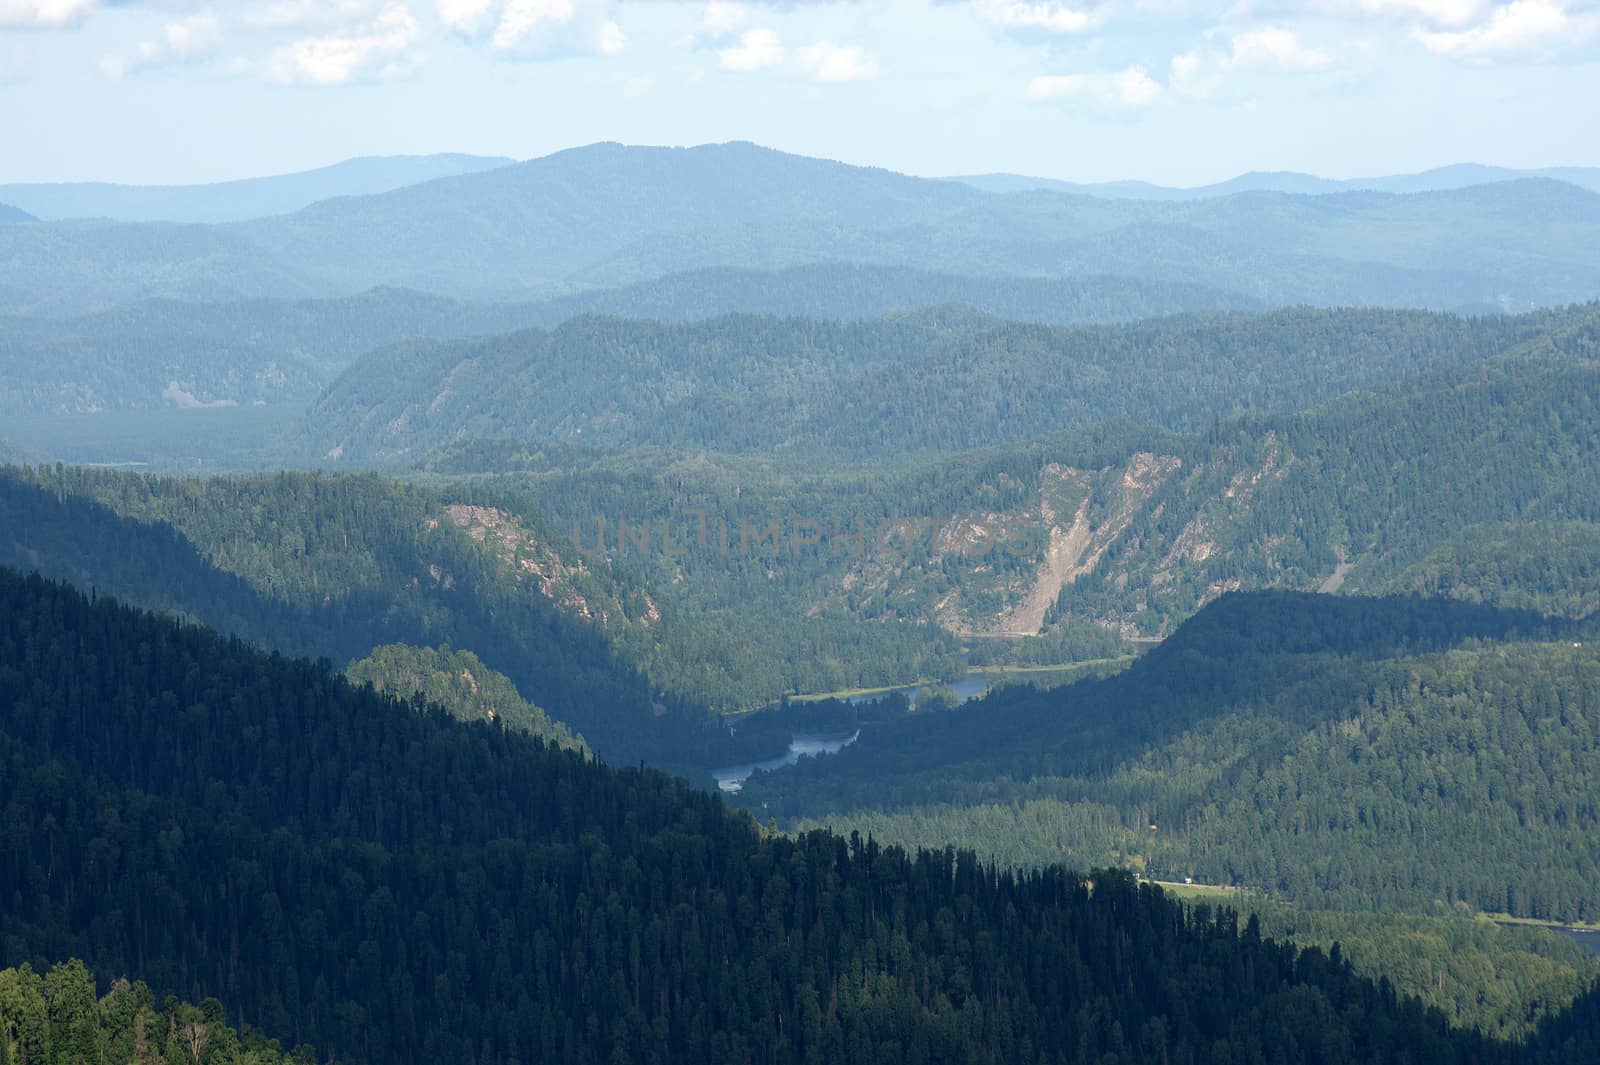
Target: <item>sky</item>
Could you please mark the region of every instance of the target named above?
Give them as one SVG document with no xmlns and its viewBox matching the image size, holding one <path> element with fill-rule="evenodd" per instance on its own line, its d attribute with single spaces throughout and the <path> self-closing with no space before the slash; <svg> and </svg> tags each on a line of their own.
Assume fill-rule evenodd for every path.
<svg viewBox="0 0 1600 1065">
<path fill-rule="evenodd" d="M 1222 0 L 786 0 L 778 3 L 678 0 L 0 0 L 0 182 L 78 180 L 184 184 L 300 170 L 359 155 L 454 151 L 528 158 L 595 141 L 681 145 L 744 139 L 784 150 L 931 176 L 1005 171 L 1082 181 L 1140 179 L 1175 185 L 1203 184 L 1251 170 L 1300 170 L 1338 178 L 1395 174 L 1466 161 L 1512 166 L 1600 165 L 1600 0 Z"/>
</svg>

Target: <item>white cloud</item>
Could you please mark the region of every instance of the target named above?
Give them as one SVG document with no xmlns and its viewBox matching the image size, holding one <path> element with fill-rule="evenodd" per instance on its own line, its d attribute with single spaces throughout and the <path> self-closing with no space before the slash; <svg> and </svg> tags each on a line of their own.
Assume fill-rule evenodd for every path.
<svg viewBox="0 0 1600 1065">
<path fill-rule="evenodd" d="M 747 12 L 742 5 L 724 0 L 709 0 L 702 13 L 697 30 L 697 36 L 713 40 L 722 40 L 730 37 L 747 18 Z"/>
<path fill-rule="evenodd" d="M 1081 32 L 1098 26 L 1103 20 L 1103 12 L 1095 7 L 1077 7 L 1054 0 L 975 0 L 974 5 L 980 17 L 1006 30 L 1019 31 L 1039 31 L 1058 34 Z"/>
<path fill-rule="evenodd" d="M 1409 25 L 1413 39 L 1435 54 L 1468 59 L 1550 55 L 1585 43 L 1600 32 L 1600 12 L 1592 0 L 1320 0 L 1319 10 L 1337 15 L 1373 17 Z"/>
<path fill-rule="evenodd" d="M 1336 14 L 1377 16 L 1384 19 L 1408 21 L 1422 20 L 1432 26 L 1443 28 L 1467 26 L 1478 20 L 1491 6 L 1489 0 L 1322 0 L 1316 6 Z"/>
<path fill-rule="evenodd" d="M 600 54 L 608 56 L 618 55 L 625 51 L 627 46 L 627 38 L 619 23 L 613 20 L 609 20 L 601 25 L 598 35 L 597 48 Z"/>
<path fill-rule="evenodd" d="M 569 27 L 577 19 L 578 11 L 576 0 L 510 0 L 502 9 L 499 20 L 491 36 L 491 41 L 498 51 L 515 51 L 538 46 L 537 43 Z"/>
<path fill-rule="evenodd" d="M 1265 63 L 1293 70 L 1315 70 L 1330 66 L 1331 58 L 1324 52 L 1305 47 L 1296 33 L 1283 27 L 1266 27 L 1232 36 L 1232 64 L 1237 65 L 1255 62 Z"/>
<path fill-rule="evenodd" d="M 879 70 L 876 58 L 859 47 L 843 47 L 824 42 L 799 49 L 797 56 L 800 67 L 814 80 L 828 82 L 846 82 L 871 78 L 878 76 Z"/>
<path fill-rule="evenodd" d="M 1065 100 L 1091 104 L 1101 108 L 1128 111 L 1143 109 L 1159 101 L 1165 90 L 1143 67 L 1132 66 L 1118 72 L 1100 72 L 1037 76 L 1028 85 L 1028 97 L 1037 100 Z"/>
<path fill-rule="evenodd" d="M 129 56 L 110 56 L 101 61 L 101 69 L 109 77 L 120 78 L 139 71 L 200 60 L 210 56 L 222 40 L 222 27 L 219 19 L 211 12 L 202 12 L 186 18 L 166 23 L 160 39 L 140 42 Z"/>
<path fill-rule="evenodd" d="M 1576 10 L 1560 0 L 1514 0 L 1510 4 L 1494 8 L 1487 20 L 1460 30 L 1419 31 L 1415 36 L 1429 50 L 1442 55 L 1475 58 L 1562 50 L 1587 41 L 1600 27 L 1600 15 Z"/>
<path fill-rule="evenodd" d="M 779 65 L 784 57 L 784 50 L 776 33 L 768 29 L 754 29 L 743 32 L 735 45 L 718 50 L 719 64 L 723 70 L 739 72 L 755 71 Z"/>
<path fill-rule="evenodd" d="M 439 0 L 437 8 L 439 18 L 451 30 L 467 36 L 476 36 L 487 33 L 494 26 L 500 4 L 494 0 Z"/>
<path fill-rule="evenodd" d="M 58 29 L 75 25 L 83 20 L 99 6 L 98 0 L 0 0 L 0 28 L 43 29 Z"/>
<path fill-rule="evenodd" d="M 1296 33 L 1280 26 L 1258 28 L 1231 35 L 1213 34 L 1213 43 L 1176 55 L 1170 62 L 1165 82 L 1138 64 L 1119 70 L 1036 76 L 1028 83 L 1028 97 L 1037 100 L 1069 101 L 1110 111 L 1135 112 L 1151 107 L 1172 96 L 1203 97 L 1215 94 L 1233 74 L 1246 71 L 1311 72 L 1328 69 L 1334 60 L 1325 52 L 1307 47 Z"/>
<path fill-rule="evenodd" d="M 617 55 L 626 49 L 627 38 L 614 16 L 614 0 L 439 0 L 437 10 L 443 24 L 467 40 L 486 41 L 494 51 L 512 57 L 541 58 L 580 54 Z"/>
<path fill-rule="evenodd" d="M 864 78 L 875 78 L 878 74 L 878 61 L 870 54 L 860 48 L 845 48 L 825 42 L 803 48 L 795 54 L 802 70 L 817 82 L 858 82 Z"/>
<path fill-rule="evenodd" d="M 263 31 L 286 30 L 300 30 L 314 27 L 346 25 L 353 21 L 370 17 L 380 9 L 382 0 L 276 0 L 261 7 L 252 6 L 240 16 L 239 21 L 247 29 Z"/>
<path fill-rule="evenodd" d="M 331 34 L 303 38 L 274 51 L 266 63 L 268 79 L 286 84 L 333 86 L 360 81 L 384 80 L 410 73 L 419 66 L 423 58 L 417 48 L 420 32 L 417 22 L 406 3 L 392 2 L 384 6 L 373 20 Z"/>
<path fill-rule="evenodd" d="M 1168 88 L 1185 95 L 1202 97 L 1216 94 L 1230 77 L 1241 72 L 1268 70 L 1293 73 L 1307 73 L 1325 70 L 1333 66 L 1333 59 L 1327 52 L 1306 46 L 1295 32 L 1283 27 L 1261 27 L 1226 38 L 1226 48 L 1207 46 L 1179 54 L 1171 60 L 1168 79 Z"/>
</svg>

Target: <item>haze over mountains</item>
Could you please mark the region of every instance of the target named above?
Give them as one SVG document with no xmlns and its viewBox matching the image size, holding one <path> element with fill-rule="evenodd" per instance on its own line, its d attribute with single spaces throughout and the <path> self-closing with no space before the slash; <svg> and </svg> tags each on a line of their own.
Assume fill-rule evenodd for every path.
<svg viewBox="0 0 1600 1065">
<path fill-rule="evenodd" d="M 64 219 L 30 199 L 0 229 L 0 1063 L 148 1065 L 152 1048 L 191 1065 L 423 1062 L 930 1062 L 1575 1065 L 1600 1055 L 1600 954 L 1551 929 L 1600 921 L 1600 196 L 1581 173 L 1531 175 L 1465 167 L 1360 185 L 1256 174 L 1205 191 L 1047 188 L 1023 178 L 928 180 L 732 143 L 684 149 L 594 145 L 527 162 L 458 157 L 358 161 L 308 174 L 183 190 L 55 189 L 124 216 Z"/>
<path fill-rule="evenodd" d="M 1522 169 L 1465 163 L 1431 169 L 1413 174 L 1351 179 L 1330 179 L 1292 171 L 1253 172 L 1216 183 L 1190 187 L 1173 187 L 1132 180 L 1085 183 L 1007 173 L 971 175 L 948 179 L 989 191 L 1004 193 L 1043 190 L 1132 199 L 1169 200 L 1201 199 L 1247 192 L 1273 192 L 1301 195 L 1323 195 L 1354 191 L 1373 191 L 1399 194 L 1450 190 L 1498 182 L 1534 178 L 1560 180 L 1600 193 L 1600 167 L 1560 167 Z"/>
<path fill-rule="evenodd" d="M 95 181 L 0 185 L 0 203 L 11 203 L 43 220 L 104 219 L 133 222 L 158 221 L 217 224 L 297 211 L 315 202 L 336 197 L 370 195 L 435 179 L 482 171 L 511 163 L 511 159 L 453 154 L 419 156 L 363 157 L 304 172 L 205 184 L 159 186 L 119 184 Z"/>
<path fill-rule="evenodd" d="M 733 144 L 680 149 L 593 145 L 518 164 L 469 159 L 480 170 L 367 195 L 340 196 L 285 214 L 213 226 L 133 221 L 48 222 L 0 229 L 0 313 L 72 315 L 147 298 L 222 300 L 348 295 L 383 284 L 466 298 L 532 298 L 619 287 L 705 269 L 777 270 L 828 263 L 889 267 L 966 277 L 1137 278 L 1140 285 L 1192 286 L 1240 304 L 1385 304 L 1449 309 L 1514 310 L 1589 299 L 1600 283 L 1589 249 L 1600 239 L 1600 195 L 1563 181 L 1535 178 L 1411 193 L 1354 192 L 1313 196 L 1254 191 L 1189 201 L 1165 202 L 1043 191 L 1006 194 Z M 365 181 L 368 161 L 347 164 Z M 273 183 L 262 194 L 290 198 Z"/>
<path fill-rule="evenodd" d="M 552 329 L 576 316 L 590 314 L 681 321 L 741 312 L 840 320 L 875 318 L 940 304 L 956 304 L 1003 318 L 1061 324 L 1106 323 L 1185 312 L 1257 309 L 1258 303 L 1245 297 L 1192 285 L 1143 282 L 1128 278 L 975 278 L 888 267 L 822 264 L 775 271 L 724 268 L 690 272 L 621 288 L 537 301 L 467 301 L 410 290 L 381 287 L 348 297 L 207 302 L 153 299 L 68 318 L 20 317 L 0 318 L 0 410 L 71 413 L 170 407 L 177 388 L 203 403 L 295 403 L 309 400 L 361 355 L 402 340 L 448 340 L 534 328 Z"/>
</svg>

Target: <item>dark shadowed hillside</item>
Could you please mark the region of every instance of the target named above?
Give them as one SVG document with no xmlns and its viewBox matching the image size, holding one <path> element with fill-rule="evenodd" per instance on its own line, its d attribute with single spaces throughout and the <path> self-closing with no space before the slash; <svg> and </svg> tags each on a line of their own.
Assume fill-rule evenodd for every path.
<svg viewBox="0 0 1600 1065">
<path fill-rule="evenodd" d="M 709 797 L 653 772 L 614 770 L 484 723 L 467 725 L 357 689 L 318 666 L 260 654 L 212 635 L 0 571 L 0 807 L 7 830 L 0 889 L 17 902 L 0 913 L 0 958 L 71 955 L 188 997 L 220 996 L 268 1033 L 303 1040 L 353 1061 L 415 1062 L 483 1058 L 585 1062 L 759 1057 L 765 1060 L 1003 1060 L 1111 1065 L 1265 1054 L 1286 1064 L 1405 1060 L 1485 1065 L 1512 1060 L 1512 1048 L 1448 1029 L 1442 1016 L 1355 975 L 1341 959 L 1276 945 L 1226 911 L 1192 910 L 1121 873 L 1096 873 L 1092 884 L 1056 868 L 1020 875 L 983 867 L 971 853 L 906 851 L 821 833 L 771 839 Z"/>
</svg>

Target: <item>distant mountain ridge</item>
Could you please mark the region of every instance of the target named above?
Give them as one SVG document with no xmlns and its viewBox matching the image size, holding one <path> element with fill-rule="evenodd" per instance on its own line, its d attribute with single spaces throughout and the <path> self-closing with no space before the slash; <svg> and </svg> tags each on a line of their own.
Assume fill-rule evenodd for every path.
<svg viewBox="0 0 1600 1065">
<path fill-rule="evenodd" d="M 308 171 L 214 183 L 168 186 L 150 186 L 95 182 L 73 182 L 0 185 L 0 203 L 13 203 L 43 220 L 101 218 L 130 222 L 223 223 L 292 212 L 332 197 L 370 195 L 432 180 L 478 172 L 510 164 L 513 159 L 447 153 L 417 156 L 360 157 Z M 0 221 L 5 221 L 4 208 L 0 206 Z"/>
<path fill-rule="evenodd" d="M 1042 193 L 1002 198 L 960 185 L 802 157 L 739 143 L 674 149 L 597 145 L 495 170 L 363 198 L 323 203 L 294 215 L 230 227 L 281 260 L 297 263 L 327 284 L 396 284 L 473 296 L 505 296 L 562 284 L 610 288 L 706 267 L 780 269 L 829 260 L 971 275 L 1068 276 L 1111 274 L 1236 291 L 1267 304 L 1396 304 L 1447 309 L 1476 304 L 1519 308 L 1591 298 L 1600 288 L 1600 195 L 1543 179 L 1411 196 L 1289 197 L 1254 194 L 1188 203 L 1162 203 Z"/>
<path fill-rule="evenodd" d="M 847 323 L 735 314 L 684 324 L 590 316 L 571 319 L 558 327 L 456 341 L 409 342 L 373 351 L 352 364 L 309 409 L 304 424 L 309 444 L 325 462 L 416 461 L 433 449 L 474 437 L 618 447 L 673 446 L 737 453 L 850 455 L 860 459 L 985 447 L 1117 419 L 1192 431 L 1232 412 L 1281 412 L 1381 381 L 1495 356 L 1538 337 L 1567 314 L 1586 322 L 1595 312 L 1589 309 L 1470 320 L 1415 311 L 1293 309 L 1261 315 L 1200 315 L 1113 327 L 1046 327 L 948 310 Z"/>
<path fill-rule="evenodd" d="M 269 404 L 308 401 L 350 363 L 375 348 L 413 339 L 449 340 L 537 327 L 551 329 L 580 314 L 613 314 L 673 321 L 702 319 L 738 312 L 805 316 L 838 321 L 865 319 L 958 303 L 998 317 L 1058 324 L 1113 323 L 1186 312 L 1260 309 L 1259 302 L 1238 294 L 1196 286 L 1115 277 L 1053 278 L 981 278 L 854 264 L 826 263 L 780 271 L 717 269 L 677 274 L 619 289 L 593 291 L 539 302 L 469 302 L 406 289 L 382 288 L 332 299 L 261 299 L 232 302 L 150 299 L 91 314 L 63 318 L 0 316 L 0 412 L 87 413 L 112 410 L 161 409 L 185 403 Z"/>
<path fill-rule="evenodd" d="M 1166 186 L 1139 180 L 1079 183 L 1058 179 L 1001 172 L 952 177 L 948 180 L 998 194 L 1043 190 L 1137 200 L 1180 201 L 1204 199 L 1246 192 L 1274 192 L 1297 195 L 1321 195 L 1355 191 L 1373 191 L 1397 194 L 1446 191 L 1487 184 L 1535 178 L 1563 181 L 1591 191 L 1600 192 L 1600 167 L 1559 167 L 1523 169 L 1465 163 L 1434 168 L 1416 173 L 1352 179 L 1331 179 L 1294 171 L 1252 171 L 1224 181 L 1193 187 Z"/>
<path fill-rule="evenodd" d="M 1563 181 L 1538 178 L 1403 195 L 1361 190 L 1323 197 L 1253 191 L 1206 199 L 1167 202 L 1044 191 L 999 196 L 961 185 L 731 143 L 679 149 L 601 144 L 377 194 L 323 200 L 295 213 L 212 227 L 84 221 L 0 227 L 0 313 L 69 315 L 152 297 L 214 300 L 345 295 L 383 285 L 464 298 L 529 300 L 632 285 L 699 270 L 785 270 L 833 262 L 987 278 L 1133 277 L 1153 286 L 1193 286 L 1233 293 L 1262 305 L 1370 305 L 1508 311 L 1592 300 L 1600 288 L 1600 196 Z"/>
</svg>

